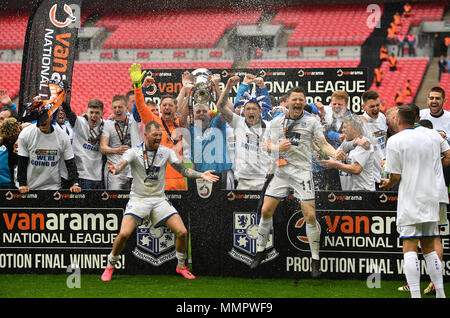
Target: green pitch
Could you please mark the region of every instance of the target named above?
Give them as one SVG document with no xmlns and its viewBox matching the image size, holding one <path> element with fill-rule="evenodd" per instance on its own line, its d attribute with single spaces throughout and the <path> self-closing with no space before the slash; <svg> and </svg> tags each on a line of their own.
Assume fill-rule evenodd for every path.
<svg viewBox="0 0 450 318">
<path fill-rule="evenodd" d="M 295 279 L 254 279 L 238 278 L 198 277 L 194 280 L 187 280 L 178 275 L 124 275 L 116 274 L 110 282 L 102 282 L 99 275 L 80 275 L 78 280 L 70 280 L 69 275 L 0 274 L 0 298 L 409 298 L 411 293 L 397 291 L 398 286 L 404 285 L 404 281 L 381 281 L 378 288 L 368 288 L 365 280 L 324 280 L 301 279 L 295 284 Z M 429 282 L 423 280 L 421 290 L 425 289 Z M 448 294 L 450 290 L 450 283 L 446 283 L 444 287 Z M 434 298 L 434 296 L 423 296 L 427 298 Z"/>
</svg>

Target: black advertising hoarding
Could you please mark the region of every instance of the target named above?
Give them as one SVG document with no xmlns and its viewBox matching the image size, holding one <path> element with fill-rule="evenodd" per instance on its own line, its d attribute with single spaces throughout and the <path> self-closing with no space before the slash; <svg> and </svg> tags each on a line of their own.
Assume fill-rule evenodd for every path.
<svg viewBox="0 0 450 318">
<path fill-rule="evenodd" d="M 331 95 L 336 90 L 345 90 L 350 96 L 348 108 L 355 113 L 362 113 L 362 93 L 368 89 L 368 73 L 366 68 L 300 68 L 296 69 L 290 68 L 268 68 L 266 69 L 208 69 L 213 74 L 219 74 L 221 78 L 220 86 L 223 91 L 228 79 L 232 76 L 237 75 L 243 79 L 246 73 L 250 73 L 259 77 L 263 77 L 270 96 L 277 98 L 283 95 L 296 86 L 301 86 L 307 90 L 307 103 L 321 102 L 325 105 L 329 105 L 331 101 Z M 152 76 L 156 82 L 154 86 L 148 90 L 144 96 L 147 101 L 150 100 L 160 105 L 160 96 L 167 94 L 177 95 L 182 87 L 182 75 L 185 70 L 179 69 L 147 69 L 147 75 Z M 238 88 L 236 85 L 230 93 L 230 98 L 233 102 Z M 212 110 L 216 108 L 214 102 L 210 106 Z M 193 68 L 186 71 L 192 72 Z M 250 88 L 252 89 L 254 84 Z"/>
<path fill-rule="evenodd" d="M 0 190 L 0 273 L 65 273 L 71 264 L 78 264 L 82 273 L 102 273 L 114 239 L 119 232 L 122 215 L 129 197 L 129 193 L 122 191 L 86 191 L 76 194 L 60 191 L 34 191 L 23 195 L 15 191 Z M 256 241 L 259 218 L 255 210 L 261 193 L 253 191 L 237 191 L 221 190 L 215 185 L 190 180 L 189 191 L 172 191 L 165 194 L 181 215 L 190 235 L 190 254 L 194 274 L 198 276 L 250 277 L 273 278 L 310 278 L 310 254 L 305 224 L 298 202 L 291 196 L 281 202 L 274 215 L 274 225 L 268 244 L 270 248 L 268 260 L 254 270 L 250 270 L 249 265 L 256 251 Z M 321 231 L 321 266 L 323 278 L 338 279 L 367 279 L 371 275 L 380 275 L 381 279 L 404 279 L 402 250 L 395 223 L 396 217 L 397 192 L 335 192 L 317 191 L 316 196 L 316 212 Z M 130 238 L 118 264 L 117 274 L 175 274 L 174 235 L 164 228 L 155 229 L 144 223 Z M 449 225 L 441 227 L 441 239 L 444 251 L 444 281 L 450 281 L 450 248 Z M 426 275 L 425 264 L 420 255 L 421 274 Z"/>
<path fill-rule="evenodd" d="M 27 26 L 23 52 L 19 98 L 19 113 L 22 113 L 24 104 L 32 101 L 33 97 L 40 96 L 42 100 L 46 100 L 50 99 L 50 92 L 48 86 L 47 81 L 52 80 L 66 80 L 70 87 L 72 80 L 72 75 L 77 47 L 78 28 L 80 27 L 81 23 L 80 19 L 81 15 L 82 0 L 72 0 L 67 2 L 55 0 L 39 0 L 32 9 Z M 67 97 L 67 101 L 70 102 L 70 92 Z"/>
<path fill-rule="evenodd" d="M 83 273 L 99 273 L 106 267 L 107 256 L 111 251 L 113 242 L 119 232 L 122 218 L 129 196 L 129 192 L 85 191 L 77 194 L 64 191 L 33 191 L 23 195 L 15 191 L 1 191 L 0 235 L 0 272 L 17 273 L 64 273 L 70 267 L 79 267 Z M 172 273 L 176 267 L 175 250 L 175 236 L 165 227 L 155 228 L 144 222 L 129 239 L 127 246 L 117 265 L 119 269 L 127 273 L 151 273 L 155 274 Z M 181 195 L 176 193 L 167 193 L 168 197 L 174 206 L 179 209 Z M 184 213 L 180 210 L 181 216 L 184 220 Z"/>
</svg>

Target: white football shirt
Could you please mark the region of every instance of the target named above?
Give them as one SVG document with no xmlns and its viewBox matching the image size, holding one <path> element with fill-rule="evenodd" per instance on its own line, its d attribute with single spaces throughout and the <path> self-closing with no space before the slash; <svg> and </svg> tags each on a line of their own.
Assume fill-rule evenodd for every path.
<svg viewBox="0 0 450 318">
<path fill-rule="evenodd" d="M 156 153 L 149 151 L 147 153 L 148 159 L 150 172 L 148 176 L 144 163 L 143 149 L 144 143 L 140 145 L 129 149 L 123 154 L 122 159 L 128 162 L 131 172 L 133 178 L 130 195 L 141 197 L 165 197 L 164 187 L 165 189 L 165 175 L 167 162 L 171 163 L 181 163 L 174 151 L 170 148 L 160 145 Z M 156 155 L 154 162 L 153 160 L 153 155 Z M 152 161 L 153 161 L 153 165 L 150 167 Z"/>
<path fill-rule="evenodd" d="M 73 129 L 73 140 L 72 145 L 79 174 L 79 178 L 97 181 L 102 181 L 102 155 L 99 149 L 99 137 L 101 134 L 104 126 L 104 122 L 100 120 L 99 124 L 91 129 L 87 120 L 83 116 L 78 116 Z"/>
<path fill-rule="evenodd" d="M 381 175 L 381 161 L 385 158 L 386 154 L 386 140 L 387 128 L 386 119 L 383 113 L 379 112 L 377 119 L 371 118 L 368 114 L 364 112 L 362 116 L 368 120 L 364 123 L 364 127 L 366 128 L 369 135 L 370 140 L 374 148 L 374 171 L 373 173 L 375 182 L 380 183 Z"/>
<path fill-rule="evenodd" d="M 287 165 L 281 168 L 287 173 L 296 173 L 297 169 L 304 171 L 312 171 L 313 143 L 313 139 L 319 139 L 324 138 L 323 128 L 319 120 L 307 111 L 304 111 L 302 116 L 295 120 L 286 117 L 287 113 L 280 114 L 271 121 L 270 130 L 270 136 L 272 143 L 276 144 L 283 139 L 289 139 L 291 143 L 290 149 L 284 152 L 280 152 L 279 156 L 283 158 L 287 161 Z"/>
<path fill-rule="evenodd" d="M 439 201 L 437 183 L 437 179 L 434 167 L 435 153 L 436 146 L 428 135 L 421 130 L 409 128 L 403 130 L 389 138 L 387 142 L 386 155 L 386 164 L 385 169 L 388 173 L 401 174 L 401 179 L 398 192 L 397 217 L 396 221 L 398 226 L 412 225 L 427 222 L 437 222 L 439 219 Z"/>
<path fill-rule="evenodd" d="M 362 171 L 359 175 L 347 173 L 342 171 L 339 171 L 340 178 L 341 182 L 341 186 L 343 191 L 375 191 L 375 182 L 373 176 L 373 158 L 374 154 L 373 147 L 371 144 L 370 150 L 366 150 L 360 146 L 358 146 L 354 149 L 349 152 L 345 163 L 350 165 L 356 162 L 362 167 Z"/>
<path fill-rule="evenodd" d="M 248 179 L 264 179 L 271 163 L 271 156 L 260 148 L 260 143 L 267 143 L 270 126 L 269 122 L 264 121 L 265 127 L 263 129 L 261 122 L 259 124 L 249 127 L 246 122 L 244 117 L 233 114 L 233 119 L 230 124 L 233 129 L 235 138 L 235 175 L 237 179 L 241 178 Z"/>
</svg>

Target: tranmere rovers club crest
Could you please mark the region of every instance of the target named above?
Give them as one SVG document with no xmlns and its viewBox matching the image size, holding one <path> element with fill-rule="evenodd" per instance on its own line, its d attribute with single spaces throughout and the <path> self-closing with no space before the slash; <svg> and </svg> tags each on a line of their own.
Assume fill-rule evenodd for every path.
<svg viewBox="0 0 450 318">
<path fill-rule="evenodd" d="M 145 261 L 155 266 L 159 266 L 164 263 L 175 258 L 175 236 L 167 227 L 163 226 L 156 228 L 149 221 L 145 221 L 136 229 L 137 245 L 133 252 L 136 257 Z"/>
<path fill-rule="evenodd" d="M 229 253 L 231 257 L 248 265 L 250 265 L 254 256 L 256 253 L 256 240 L 258 236 L 258 227 L 260 216 L 258 216 L 256 212 L 233 212 L 233 246 Z M 271 260 L 277 257 L 278 253 L 273 247 L 273 228 L 270 232 L 268 241 L 266 247 L 267 249 L 271 249 L 266 259 L 263 263 Z"/>
</svg>

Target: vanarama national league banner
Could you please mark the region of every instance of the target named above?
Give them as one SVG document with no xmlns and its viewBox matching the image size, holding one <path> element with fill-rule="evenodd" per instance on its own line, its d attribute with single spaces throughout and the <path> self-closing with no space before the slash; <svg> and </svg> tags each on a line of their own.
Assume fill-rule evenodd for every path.
<svg viewBox="0 0 450 318">
<path fill-rule="evenodd" d="M 31 11 L 27 27 L 23 53 L 19 99 L 19 113 L 23 113 L 23 105 L 32 101 L 33 97 L 40 96 L 42 100 L 50 99 L 50 92 L 47 83 L 50 80 L 66 80 L 70 88 L 71 84 L 73 68 L 75 58 L 76 42 L 81 21 L 80 22 L 82 0 L 71 0 L 67 1 L 55 0 L 37 0 Z M 70 102 L 70 92 L 66 98 Z"/>
</svg>

